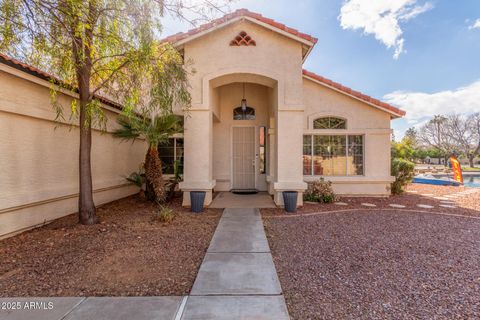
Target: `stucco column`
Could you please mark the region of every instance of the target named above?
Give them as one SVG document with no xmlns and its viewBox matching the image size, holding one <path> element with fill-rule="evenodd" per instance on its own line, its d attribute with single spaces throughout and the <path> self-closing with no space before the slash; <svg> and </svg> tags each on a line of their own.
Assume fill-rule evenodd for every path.
<svg viewBox="0 0 480 320">
<path fill-rule="evenodd" d="M 283 205 L 283 200 L 282 191 L 298 191 L 299 195 L 297 203 L 299 206 L 303 205 L 303 191 L 307 188 L 307 184 L 303 180 L 303 164 L 302 160 L 303 154 L 303 134 L 304 114 L 303 109 L 282 109 L 277 111 L 276 146 L 277 159 L 276 178 L 274 185 L 274 199 L 276 204 L 280 206 Z"/>
<path fill-rule="evenodd" d="M 276 135 L 275 133 L 276 129 L 275 118 L 271 117 L 269 120 L 268 139 L 268 144 L 267 142 L 268 148 L 268 173 L 267 177 L 268 187 L 268 191 L 270 195 L 274 195 L 275 191 L 274 190 L 274 186 L 276 174 L 276 166 L 277 162 L 276 157 L 277 156 L 276 151 Z"/>
<path fill-rule="evenodd" d="M 190 191 L 206 191 L 205 204 L 207 206 L 212 202 L 212 191 L 215 186 L 215 182 L 212 178 L 213 132 L 213 118 L 211 110 L 205 109 L 192 109 L 185 118 L 184 143 L 184 180 L 180 183 L 180 187 L 183 192 L 183 206 L 190 206 Z"/>
</svg>

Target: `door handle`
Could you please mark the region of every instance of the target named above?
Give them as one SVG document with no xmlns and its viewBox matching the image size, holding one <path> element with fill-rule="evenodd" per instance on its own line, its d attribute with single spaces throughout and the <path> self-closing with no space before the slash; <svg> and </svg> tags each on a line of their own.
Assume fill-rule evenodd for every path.
<svg viewBox="0 0 480 320">
<path fill-rule="evenodd" d="M 255 161 L 256 163 L 255 159 L 253 160 L 252 161 L 252 166 L 255 167 Z"/>
</svg>

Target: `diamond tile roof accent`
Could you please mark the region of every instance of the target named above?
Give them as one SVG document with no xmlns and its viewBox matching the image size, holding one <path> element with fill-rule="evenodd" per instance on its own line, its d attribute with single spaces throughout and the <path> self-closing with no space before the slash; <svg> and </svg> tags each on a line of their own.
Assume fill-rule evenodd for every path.
<svg viewBox="0 0 480 320">
<path fill-rule="evenodd" d="M 213 20 L 210 22 L 202 25 L 197 28 L 192 29 L 187 32 L 181 32 L 168 37 L 162 40 L 162 42 L 166 42 L 175 43 L 210 29 L 234 19 L 240 17 L 248 17 L 264 23 L 295 36 L 296 36 L 310 42 L 314 45 L 316 44 L 318 39 L 313 37 L 310 35 L 302 33 L 295 29 L 287 27 L 287 26 L 274 20 L 264 17 L 260 14 L 250 11 L 246 9 L 239 9 L 232 13 L 226 15 L 220 18 Z"/>
<path fill-rule="evenodd" d="M 303 70 L 303 75 L 310 78 L 315 80 L 325 85 L 333 88 L 346 94 L 354 97 L 367 103 L 377 106 L 377 107 L 393 114 L 398 117 L 401 117 L 406 115 L 405 111 L 388 104 L 377 99 L 371 97 L 360 92 L 344 86 L 338 83 L 319 75 L 304 69 Z"/>
<path fill-rule="evenodd" d="M 230 46 L 256 46 L 256 42 L 244 31 L 242 31 L 230 42 Z"/>
</svg>

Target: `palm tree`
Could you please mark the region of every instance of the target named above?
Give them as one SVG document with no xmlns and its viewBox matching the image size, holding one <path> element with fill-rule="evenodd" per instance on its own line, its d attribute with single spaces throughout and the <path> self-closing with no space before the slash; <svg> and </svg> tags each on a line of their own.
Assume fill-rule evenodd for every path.
<svg viewBox="0 0 480 320">
<path fill-rule="evenodd" d="M 117 121 L 121 127 L 114 132 L 114 136 L 128 140 L 134 140 L 138 138 L 142 138 L 146 140 L 148 144 L 148 150 L 146 155 L 144 164 L 146 183 L 147 188 L 146 193 L 147 198 L 156 202 L 164 202 L 166 198 L 166 192 L 162 172 L 162 165 L 158 150 L 158 144 L 167 142 L 172 135 L 184 131 L 178 117 L 171 113 L 167 113 L 155 116 L 150 119 L 144 116 L 137 115 L 123 116 L 119 117 Z"/>
<path fill-rule="evenodd" d="M 117 121 L 120 125 L 119 129 L 114 132 L 115 136 L 128 140 L 140 138 L 144 138 L 148 144 L 148 149 L 145 159 L 144 167 L 147 190 L 146 194 L 147 198 L 156 202 L 164 202 L 166 198 L 166 187 L 162 175 L 162 166 L 158 151 L 158 144 L 167 142 L 172 135 L 183 131 L 183 126 L 180 122 L 178 116 L 174 115 L 174 110 L 181 110 L 187 116 L 191 103 L 191 98 L 189 90 L 187 66 L 178 51 L 166 48 L 159 53 L 159 58 L 151 61 L 152 65 L 151 72 L 141 81 L 136 95 L 123 100 L 124 104 L 122 114 Z"/>
</svg>

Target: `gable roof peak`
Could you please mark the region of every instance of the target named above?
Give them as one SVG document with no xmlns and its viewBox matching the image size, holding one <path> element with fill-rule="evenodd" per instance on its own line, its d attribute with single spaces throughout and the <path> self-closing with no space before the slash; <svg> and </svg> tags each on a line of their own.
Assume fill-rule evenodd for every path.
<svg viewBox="0 0 480 320">
<path fill-rule="evenodd" d="M 162 42 L 168 42 L 173 44 L 184 43 L 201 35 L 217 27 L 228 23 L 236 19 L 244 17 L 266 26 L 279 32 L 281 32 L 290 37 L 307 43 L 311 48 L 316 44 L 318 39 L 307 34 L 298 31 L 298 30 L 289 27 L 272 19 L 267 18 L 258 13 L 250 11 L 247 9 L 243 8 L 237 10 L 222 17 L 211 21 L 196 28 L 192 29 L 187 32 L 181 32 L 170 36 L 162 40 Z"/>
</svg>

